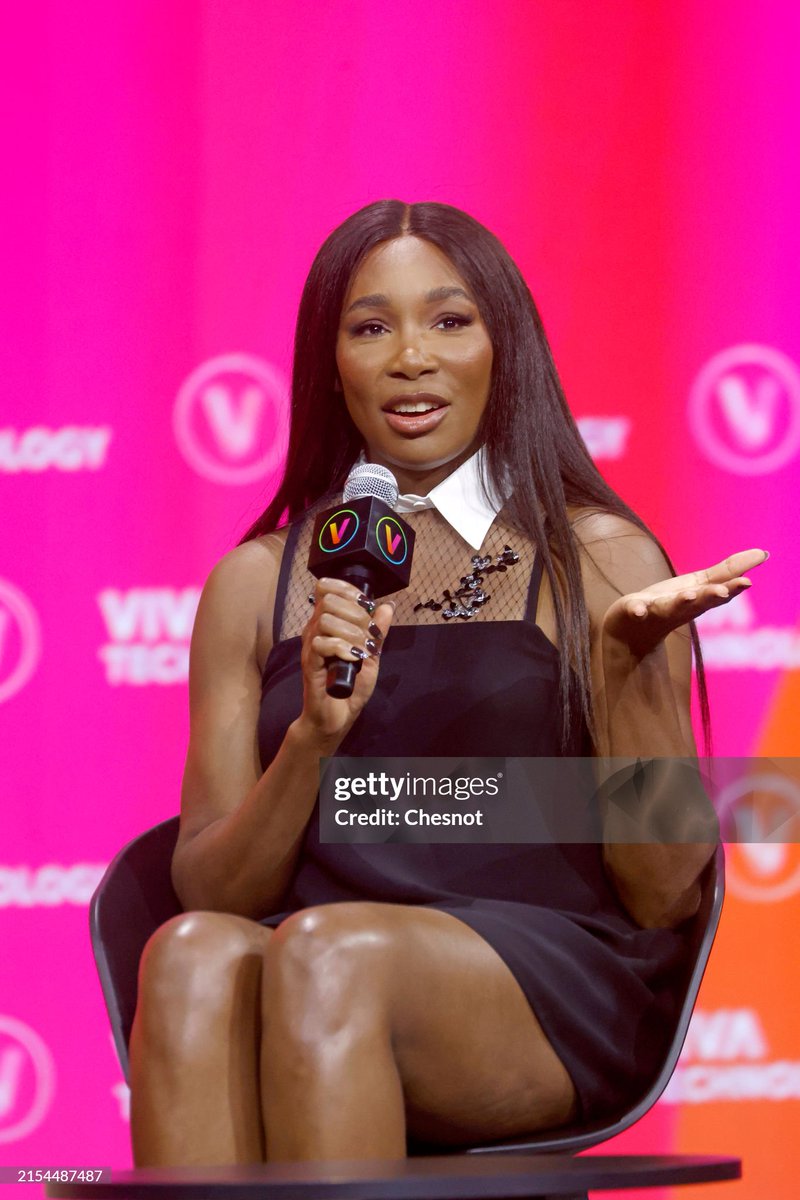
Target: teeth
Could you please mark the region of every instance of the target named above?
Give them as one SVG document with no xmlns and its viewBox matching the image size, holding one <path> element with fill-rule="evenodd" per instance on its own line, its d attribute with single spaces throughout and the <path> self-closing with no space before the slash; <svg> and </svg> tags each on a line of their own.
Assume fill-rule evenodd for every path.
<svg viewBox="0 0 800 1200">
<path fill-rule="evenodd" d="M 419 413 L 431 411 L 440 407 L 432 402 L 422 401 L 414 403 L 402 403 L 393 406 L 391 410 L 396 413 Z"/>
</svg>

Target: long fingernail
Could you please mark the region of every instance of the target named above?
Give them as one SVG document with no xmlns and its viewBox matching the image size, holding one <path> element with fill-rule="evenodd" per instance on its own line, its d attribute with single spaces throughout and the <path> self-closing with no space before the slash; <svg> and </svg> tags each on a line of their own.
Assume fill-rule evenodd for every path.
<svg viewBox="0 0 800 1200">
<path fill-rule="evenodd" d="M 368 630 L 371 635 L 378 640 L 382 640 L 383 636 L 381 631 L 375 622 L 371 622 L 368 627 Z"/>
<path fill-rule="evenodd" d="M 350 649 L 353 654 L 363 661 L 368 657 L 368 653 L 364 649 L 360 647 L 352 646 Z"/>
<path fill-rule="evenodd" d="M 375 603 L 364 594 L 360 592 L 357 598 L 357 603 L 367 611 L 370 616 L 375 610 Z"/>
<path fill-rule="evenodd" d="M 380 655 L 380 648 L 379 644 L 375 641 L 371 639 L 366 639 L 365 644 L 368 651 L 374 656 Z"/>
</svg>

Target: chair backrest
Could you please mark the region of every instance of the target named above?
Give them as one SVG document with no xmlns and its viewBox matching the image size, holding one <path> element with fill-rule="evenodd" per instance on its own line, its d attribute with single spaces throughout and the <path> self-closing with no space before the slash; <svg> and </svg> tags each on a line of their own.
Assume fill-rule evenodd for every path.
<svg viewBox="0 0 800 1200">
<path fill-rule="evenodd" d="M 128 1044 L 136 1006 L 138 965 L 145 944 L 159 926 L 182 910 L 171 883 L 170 868 L 180 820 L 175 816 L 142 834 L 123 848 L 110 864 L 93 896 L 90 909 L 92 944 L 120 1063 L 128 1079 Z M 648 1112 L 666 1088 L 678 1061 L 719 922 L 724 894 L 724 853 L 721 845 L 704 873 L 700 909 L 691 921 L 680 1011 L 661 1070 L 643 1095 L 633 1098 L 629 1108 L 616 1118 L 551 1130 L 500 1143 L 447 1149 L 409 1140 L 409 1154 L 532 1152 L 576 1152 L 594 1146 L 624 1131 Z"/>
<path fill-rule="evenodd" d="M 137 1002 L 138 966 L 144 946 L 156 929 L 171 917 L 183 911 L 171 883 L 171 861 L 178 835 L 179 817 L 173 817 L 140 835 L 124 847 L 110 863 L 93 896 L 90 907 L 90 927 L 93 951 L 110 1020 L 116 1049 L 124 1075 L 128 1080 L 128 1044 Z"/>
</svg>

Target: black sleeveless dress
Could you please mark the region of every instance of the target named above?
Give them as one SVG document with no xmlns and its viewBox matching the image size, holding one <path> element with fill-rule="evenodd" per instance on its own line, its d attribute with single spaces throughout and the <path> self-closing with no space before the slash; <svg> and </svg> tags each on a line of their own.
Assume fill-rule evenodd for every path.
<svg viewBox="0 0 800 1200">
<path fill-rule="evenodd" d="M 597 845 L 415 844 L 324 844 L 319 839 L 319 804 L 312 813 L 282 912 L 263 916 L 262 924 L 273 926 L 300 908 L 340 901 L 364 900 L 419 905 L 447 911 L 480 934 L 510 968 L 575 1085 L 583 1120 L 620 1112 L 645 1090 L 658 1068 L 674 1016 L 674 989 L 686 947 L 680 930 L 642 930 L 622 908 L 609 883 Z M 453 588 L 471 569 L 472 549 L 434 508 L 404 515 L 417 534 L 410 588 L 393 596 L 399 603 L 383 652 L 377 689 L 338 751 L 347 756 L 556 756 L 560 755 L 559 653 L 535 622 L 542 566 L 532 547 L 498 514 L 479 552 L 495 560 L 507 544 L 520 554 L 519 562 L 485 581 L 490 598 L 476 617 L 443 621 L 440 611 L 417 607 Z M 302 712 L 300 633 L 311 611 L 307 598 L 315 583 L 306 566 L 314 513 L 338 497 L 329 497 L 291 527 L 284 552 L 275 605 L 273 646 L 264 669 L 258 745 L 264 770 L 278 750 L 288 725 Z M 569 755 L 591 753 L 586 728 L 578 721 Z"/>
</svg>

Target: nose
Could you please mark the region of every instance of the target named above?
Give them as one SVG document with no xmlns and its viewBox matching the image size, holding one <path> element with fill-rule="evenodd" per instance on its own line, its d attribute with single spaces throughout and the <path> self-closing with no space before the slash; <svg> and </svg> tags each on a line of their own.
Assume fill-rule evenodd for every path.
<svg viewBox="0 0 800 1200">
<path fill-rule="evenodd" d="M 425 348 L 419 338 L 408 336 L 403 342 L 397 353 L 388 365 L 388 374 L 394 378 L 416 379 L 424 375 L 434 373 L 437 369 L 435 359 Z"/>
</svg>

